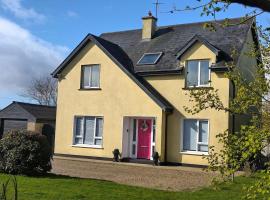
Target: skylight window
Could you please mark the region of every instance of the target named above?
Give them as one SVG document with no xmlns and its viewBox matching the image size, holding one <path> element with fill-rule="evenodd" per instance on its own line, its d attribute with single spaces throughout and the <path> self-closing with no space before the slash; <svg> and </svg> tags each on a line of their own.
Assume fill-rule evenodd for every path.
<svg viewBox="0 0 270 200">
<path fill-rule="evenodd" d="M 151 65 L 156 64 L 160 57 L 161 57 L 162 53 L 163 52 L 160 52 L 156 53 L 145 53 L 138 62 L 137 65 Z"/>
</svg>

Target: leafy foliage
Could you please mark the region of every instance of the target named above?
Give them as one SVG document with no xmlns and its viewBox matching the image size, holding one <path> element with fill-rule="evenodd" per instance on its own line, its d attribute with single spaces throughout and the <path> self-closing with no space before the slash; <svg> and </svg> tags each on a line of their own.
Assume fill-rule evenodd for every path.
<svg viewBox="0 0 270 200">
<path fill-rule="evenodd" d="M 35 133 L 23 130 L 16 130 L 18 131 L 13 131 L 4 136 L 0 141 L 0 171 L 11 174 L 20 174 L 31 175 L 42 174 L 50 171 L 51 167 L 51 163 L 52 153 L 51 148 L 45 136 Z"/>
<path fill-rule="evenodd" d="M 215 171 L 219 171 L 223 180 L 231 180 L 235 172 L 248 163 L 253 169 L 265 147 L 269 145 L 270 137 L 270 128 L 269 124 L 270 114 L 269 110 L 270 106 L 269 92 L 270 88 L 269 78 L 270 72 L 270 35 L 269 31 L 261 29 L 263 28 L 258 26 L 259 42 L 257 49 L 255 44 L 249 44 L 249 51 L 245 53 L 246 58 L 252 58 L 258 62 L 253 66 L 253 75 L 248 77 L 243 74 L 243 70 L 233 62 L 226 64 L 229 70 L 225 75 L 230 81 L 235 92 L 229 102 L 229 104 L 222 102 L 218 89 L 209 89 L 191 90 L 188 94 L 193 105 L 192 107 L 185 107 L 185 110 L 189 113 L 195 114 L 208 109 L 213 109 L 227 113 L 232 117 L 244 118 L 244 119 L 238 130 L 226 130 L 222 133 L 217 134 L 218 142 L 224 147 L 220 150 L 211 145 L 209 152 L 209 156 L 205 156 L 209 163 L 208 170 Z M 255 199 L 259 196 L 265 196 L 270 187 L 269 176 L 269 170 L 266 170 L 261 179 L 253 186 L 247 189 L 247 199 Z M 232 58 L 234 58 L 236 52 L 232 51 Z"/>
</svg>

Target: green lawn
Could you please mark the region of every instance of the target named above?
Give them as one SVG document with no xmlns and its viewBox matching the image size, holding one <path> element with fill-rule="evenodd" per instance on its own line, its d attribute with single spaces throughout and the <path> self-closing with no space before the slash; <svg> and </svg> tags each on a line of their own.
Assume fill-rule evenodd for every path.
<svg viewBox="0 0 270 200">
<path fill-rule="evenodd" d="M 123 199 L 140 200 L 145 199 L 172 200 L 176 199 L 179 200 L 183 199 L 200 200 L 239 200 L 242 194 L 241 190 L 244 185 L 249 185 L 255 178 L 237 177 L 235 183 L 229 184 L 222 184 L 218 190 L 207 188 L 196 191 L 170 192 L 122 185 L 111 182 L 87 179 L 82 179 L 51 175 L 51 176 L 36 178 L 38 177 L 28 177 L 18 176 L 17 178 L 18 182 L 19 200 L 68 200 L 72 199 L 77 200 L 106 200 Z M 9 176 L 0 174 L 0 182 L 6 180 Z"/>
</svg>

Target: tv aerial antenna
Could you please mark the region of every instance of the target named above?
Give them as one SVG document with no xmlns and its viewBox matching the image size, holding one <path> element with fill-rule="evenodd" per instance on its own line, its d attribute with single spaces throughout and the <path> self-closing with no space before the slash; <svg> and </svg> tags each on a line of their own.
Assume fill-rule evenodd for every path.
<svg viewBox="0 0 270 200">
<path fill-rule="evenodd" d="M 159 0 L 156 0 L 156 2 L 152 4 L 156 5 L 155 6 L 155 17 L 158 18 L 158 10 L 160 5 L 164 3 L 159 2 Z"/>
</svg>

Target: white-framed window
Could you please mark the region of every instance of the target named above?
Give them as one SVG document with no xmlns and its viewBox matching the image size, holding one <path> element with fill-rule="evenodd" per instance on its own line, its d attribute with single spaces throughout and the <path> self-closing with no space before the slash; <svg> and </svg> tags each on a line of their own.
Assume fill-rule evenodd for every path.
<svg viewBox="0 0 270 200">
<path fill-rule="evenodd" d="M 186 62 L 186 86 L 189 87 L 202 87 L 209 86 L 210 82 L 210 75 L 209 60 L 190 60 Z"/>
<path fill-rule="evenodd" d="M 86 89 L 91 88 L 99 88 L 100 86 L 100 65 L 96 64 L 94 65 L 83 65 L 82 67 L 82 71 L 81 84 L 82 88 Z"/>
<path fill-rule="evenodd" d="M 209 128 L 209 120 L 201 119 L 186 119 L 184 120 L 183 137 L 183 146 L 182 151 L 191 152 L 208 152 L 208 148 Z"/>
<path fill-rule="evenodd" d="M 74 139 L 73 145 L 83 145 L 96 146 L 100 147 L 102 146 L 103 138 L 103 118 L 101 117 L 80 116 L 76 116 L 75 118 Z"/>
</svg>

